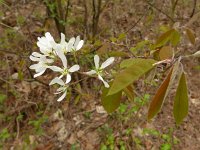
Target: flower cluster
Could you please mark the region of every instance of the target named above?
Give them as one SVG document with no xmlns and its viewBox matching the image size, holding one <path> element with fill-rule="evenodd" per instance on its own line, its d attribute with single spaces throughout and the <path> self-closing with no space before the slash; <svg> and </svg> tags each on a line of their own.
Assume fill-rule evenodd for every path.
<svg viewBox="0 0 200 150">
<path fill-rule="evenodd" d="M 44 74 L 47 69 L 49 69 L 60 74 L 58 77 L 56 77 L 50 81 L 49 85 L 57 84 L 60 86 L 55 94 L 58 94 L 63 93 L 60 98 L 56 101 L 61 101 L 66 97 L 69 84 L 71 80 L 71 74 L 76 71 L 80 70 L 80 66 L 77 64 L 74 65 L 70 67 L 69 68 L 66 56 L 69 53 L 74 53 L 82 48 L 84 41 L 80 39 L 80 36 L 75 37 L 77 38 L 72 37 L 68 42 L 65 40 L 65 36 L 62 32 L 61 35 L 61 39 L 59 43 L 56 43 L 54 39 L 48 31 L 43 37 L 38 37 L 37 47 L 38 45 L 40 52 L 41 53 L 35 52 L 34 52 L 30 55 L 30 59 L 37 63 L 30 66 L 30 69 L 34 69 L 36 73 L 33 78 L 35 78 Z M 105 68 L 114 62 L 114 58 L 112 57 L 109 58 L 99 66 L 99 61 L 100 59 L 98 55 L 94 56 L 95 69 L 84 73 L 88 75 L 92 75 L 96 74 L 99 80 L 103 82 L 104 86 L 108 88 L 109 84 L 103 79 L 103 72 L 104 68 Z M 60 59 L 62 63 L 62 67 L 56 66 L 54 64 L 55 60 L 59 59 L 58 58 Z"/>
</svg>

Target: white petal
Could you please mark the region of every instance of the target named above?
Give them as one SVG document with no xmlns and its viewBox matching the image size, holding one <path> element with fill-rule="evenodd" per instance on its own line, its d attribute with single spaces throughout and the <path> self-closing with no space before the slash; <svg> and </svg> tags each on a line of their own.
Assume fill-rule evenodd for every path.
<svg viewBox="0 0 200 150">
<path fill-rule="evenodd" d="M 61 92 L 67 87 L 62 87 L 64 86 L 61 87 L 56 90 L 58 92 L 53 94 L 56 94 Z"/>
<path fill-rule="evenodd" d="M 52 59 L 46 59 L 46 63 L 53 63 L 55 61 Z"/>
<path fill-rule="evenodd" d="M 61 35 L 61 42 L 59 43 L 64 44 L 65 42 L 65 36 L 62 32 Z"/>
<path fill-rule="evenodd" d="M 60 68 L 61 67 L 53 66 L 49 66 L 50 69 L 56 72 L 62 72 L 64 70 Z"/>
<path fill-rule="evenodd" d="M 61 79 L 63 76 L 64 75 L 60 75 L 59 78 Z"/>
<path fill-rule="evenodd" d="M 53 40 L 54 41 L 49 41 L 50 46 L 49 47 L 49 48 L 51 52 L 53 47 L 55 49 L 58 44 Z"/>
<path fill-rule="evenodd" d="M 49 49 L 45 47 L 40 47 L 40 52 L 44 54 L 47 54 L 49 51 Z"/>
<path fill-rule="evenodd" d="M 94 70 L 92 70 L 88 72 L 84 72 L 88 75 L 91 75 L 96 74 L 96 71 Z"/>
<path fill-rule="evenodd" d="M 66 97 L 67 91 L 65 91 L 61 97 L 56 101 L 60 102 L 61 101 Z"/>
<path fill-rule="evenodd" d="M 67 46 L 67 52 L 71 52 L 73 47 L 73 43 L 71 43 L 69 42 Z"/>
<path fill-rule="evenodd" d="M 103 69 L 105 68 L 114 62 L 114 57 L 112 57 L 108 58 L 105 62 L 103 62 L 100 68 Z"/>
<path fill-rule="evenodd" d="M 61 79 L 57 77 L 56 77 L 48 84 L 51 85 L 56 84 L 56 83 L 63 86 L 64 84 L 65 86 L 65 84 L 62 79 Z"/>
<path fill-rule="evenodd" d="M 103 83 L 106 88 L 109 88 L 109 85 L 99 74 L 98 77 Z"/>
<path fill-rule="evenodd" d="M 35 69 L 36 73 L 42 72 L 42 71 L 46 70 L 46 67 L 40 66 L 39 68 Z"/>
<path fill-rule="evenodd" d="M 42 57 L 43 55 L 37 52 L 34 52 L 30 55 L 37 57 Z"/>
<path fill-rule="evenodd" d="M 69 72 L 74 72 L 79 70 L 80 68 L 80 66 L 79 65 L 76 65 L 72 66 L 69 70 Z"/>
<path fill-rule="evenodd" d="M 73 36 L 69 41 L 68 43 L 70 43 L 74 44 L 75 40 L 75 38 Z"/>
<path fill-rule="evenodd" d="M 71 80 L 71 76 L 72 75 L 68 74 L 66 76 L 66 84 L 70 82 Z"/>
<path fill-rule="evenodd" d="M 53 94 L 59 94 L 63 92 L 62 90 L 60 91 L 56 90 L 59 91 Z"/>
<path fill-rule="evenodd" d="M 31 55 L 30 56 L 29 58 L 33 61 L 40 61 L 40 58 L 35 57 Z"/>
<path fill-rule="evenodd" d="M 61 50 L 57 50 L 57 52 L 56 50 L 57 54 L 60 58 L 62 62 L 64 67 L 67 68 L 67 61 L 66 56 L 65 56 L 63 51 Z"/>
<path fill-rule="evenodd" d="M 95 67 L 98 68 L 99 68 L 99 59 L 100 59 L 98 55 L 95 55 L 94 58 Z"/>
<path fill-rule="evenodd" d="M 48 31 L 47 33 L 46 31 L 45 36 L 48 41 L 54 41 L 53 37 L 52 36 Z"/>
<path fill-rule="evenodd" d="M 39 64 L 34 64 L 29 67 L 31 69 L 37 69 L 41 67 L 41 64 L 37 63 Z"/>
<path fill-rule="evenodd" d="M 81 49 L 84 43 L 84 42 L 85 41 L 81 40 L 76 47 L 76 51 L 77 50 Z"/>
<path fill-rule="evenodd" d="M 77 36 L 75 41 L 74 45 L 75 49 L 78 45 L 80 41 L 80 36 Z"/>
<path fill-rule="evenodd" d="M 34 75 L 34 79 L 35 78 L 42 75 L 45 71 L 46 69 Z"/>
</svg>

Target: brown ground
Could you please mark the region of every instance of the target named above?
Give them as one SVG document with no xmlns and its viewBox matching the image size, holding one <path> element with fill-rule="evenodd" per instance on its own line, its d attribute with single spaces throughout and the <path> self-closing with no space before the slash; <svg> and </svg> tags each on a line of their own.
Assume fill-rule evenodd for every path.
<svg viewBox="0 0 200 150">
<path fill-rule="evenodd" d="M 0 61 L 0 92 L 6 94 L 7 98 L 4 104 L 0 104 L 0 131 L 7 129 L 10 135 L 4 142 L 0 133 L 0 140 L 3 144 L 2 149 L 35 149 L 39 150 L 62 149 L 79 149 L 88 150 L 99 149 L 103 145 L 114 145 L 115 150 L 120 149 L 120 144 L 125 145 L 126 149 L 152 149 L 154 150 L 161 149 L 161 144 L 168 143 L 172 144 L 172 149 L 181 150 L 200 150 L 200 87 L 200 73 L 196 66 L 200 65 L 200 60 L 196 59 L 189 59 L 184 61 L 184 67 L 187 74 L 190 101 L 189 104 L 189 114 L 180 127 L 176 127 L 172 113 L 174 91 L 166 101 L 162 110 L 152 122 L 148 123 L 146 118 L 148 103 L 136 113 L 120 113 L 120 109 L 111 115 L 109 115 L 103 111 L 100 102 L 100 94 L 91 89 L 83 90 L 83 94 L 80 100 L 76 105 L 72 97 L 70 102 L 64 101 L 61 103 L 56 102 L 56 97 L 52 94 L 55 89 L 46 86 L 51 78 L 46 74 L 37 80 L 31 79 L 31 74 L 28 69 L 31 63 L 28 58 L 29 54 L 33 51 L 37 51 L 36 43 L 37 37 L 43 35 L 44 32 L 49 31 L 58 39 L 59 38 L 53 20 L 46 18 L 46 10 L 44 5 L 38 0 L 7 0 L 8 8 L 0 4 Z M 127 46 L 120 46 L 121 51 L 127 51 L 127 47 L 132 47 L 138 42 L 145 38 L 156 40 L 160 25 L 166 25 L 171 21 L 160 10 L 168 14 L 170 10 L 170 2 L 157 0 L 155 4 L 156 9 L 152 9 L 154 16 L 153 20 L 148 22 L 150 15 L 145 12 L 149 6 L 145 1 L 139 1 L 123 0 L 114 2 L 110 1 L 101 15 L 99 25 L 101 33 L 99 37 L 102 43 L 108 43 L 110 37 L 117 37 L 119 34 L 127 31 L 127 40 L 121 41 L 118 44 Z M 83 25 L 79 22 L 84 10 L 81 0 L 77 0 L 72 3 L 69 23 L 67 32 L 68 38 L 78 34 L 85 38 Z M 183 1 L 178 1 L 175 18 L 182 26 L 189 21 L 193 7 L 193 0 L 185 0 Z M 192 46 L 185 39 L 180 45 L 180 51 L 186 54 L 199 50 L 200 23 L 199 18 L 190 26 L 195 32 L 197 39 L 196 45 Z M 137 96 L 147 94 L 153 95 L 156 90 L 155 86 L 148 86 L 139 81 L 136 85 Z M 36 127 L 30 124 L 30 120 L 41 120 L 45 118 L 44 116 L 48 116 L 48 120 Z M 146 134 L 142 132 L 144 128 L 152 129 L 161 133 L 160 135 Z M 23 75 L 20 80 L 13 77 L 16 72 L 21 72 Z M 133 102 L 128 101 L 124 102 L 129 109 L 135 106 Z M 167 143 L 162 137 L 163 133 L 171 137 Z M 195 13 L 200 12 L 200 4 L 197 0 Z M 109 48 L 116 50 L 120 48 L 114 44 L 110 44 Z M 88 44 L 86 46 L 90 48 L 95 48 Z M 95 82 L 93 86 L 99 84 L 99 82 Z M 172 142 L 174 139 L 179 142 L 176 143 Z M 130 134 L 125 132 L 130 129 Z M 114 141 L 110 139 L 113 135 Z M 43 132 L 38 131 L 42 128 Z M 170 135 L 170 129 L 173 130 Z M 23 117 L 19 119 L 21 114 Z"/>
</svg>

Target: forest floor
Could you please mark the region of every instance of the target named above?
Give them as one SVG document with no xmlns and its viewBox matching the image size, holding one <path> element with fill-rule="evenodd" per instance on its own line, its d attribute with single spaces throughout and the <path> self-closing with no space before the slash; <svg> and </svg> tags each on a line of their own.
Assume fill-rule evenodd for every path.
<svg viewBox="0 0 200 150">
<path fill-rule="evenodd" d="M 123 100 L 119 108 L 113 114 L 107 114 L 101 105 L 100 92 L 91 88 L 80 89 L 82 94 L 80 99 L 72 96 L 71 100 L 58 103 L 54 94 L 54 89 L 48 86 L 51 76 L 46 74 L 42 77 L 37 78 L 36 80 L 32 78 L 32 73 L 28 68 L 31 64 L 29 57 L 30 53 L 39 49 L 36 46 L 37 37 L 41 37 L 47 31 L 54 35 L 55 39 L 59 38 L 53 19 L 47 18 L 45 5 L 38 0 L 25 1 L 7 0 L 5 6 L 0 4 L 0 112 L 0 149 L 20 149 L 49 150 L 64 149 L 77 150 L 75 149 L 89 150 L 100 149 L 105 150 L 110 149 L 121 150 L 128 149 L 155 150 L 159 149 L 166 150 L 170 149 L 181 150 L 200 150 L 200 72 L 199 67 L 200 63 L 199 59 L 190 59 L 184 60 L 184 68 L 187 75 L 189 94 L 189 114 L 181 125 L 177 127 L 173 118 L 173 101 L 174 89 L 164 104 L 162 110 L 151 122 L 146 122 L 147 111 L 150 99 L 156 91 L 157 87 L 151 85 L 147 86 L 141 79 L 135 85 L 136 94 L 133 102 Z M 168 24 L 169 21 L 166 15 L 156 9 L 152 8 L 152 12 L 146 14 L 142 17 L 148 5 L 142 1 L 123 0 L 109 3 L 105 8 L 100 16 L 99 27 L 100 32 L 99 39 L 96 43 L 107 49 L 118 50 L 117 44 L 120 45 L 120 50 L 127 52 L 127 47 L 134 47 L 137 42 L 146 39 L 157 39 L 160 28 Z M 67 27 L 67 37 L 78 35 L 85 38 L 82 14 L 84 8 L 78 0 L 71 4 L 71 11 Z M 200 44 L 200 21 L 199 17 L 196 22 L 190 26 L 195 32 L 197 39 L 197 44 L 193 46 L 186 41 L 183 41 L 178 48 L 185 54 L 191 53 L 199 50 Z M 193 7 L 189 0 L 177 6 L 176 19 L 181 24 L 187 23 L 190 17 Z M 157 1 L 155 6 L 167 13 L 169 9 L 168 3 L 163 1 Z M 110 43 L 110 38 L 117 37 L 122 33 L 126 33 L 126 38 L 116 44 Z M 135 103 L 147 102 L 139 110 L 135 111 Z M 96 47 L 86 42 L 85 46 L 93 49 Z M 196 12 L 200 11 L 200 3 L 197 2 L 197 8 Z M 97 86 L 100 82 L 92 83 Z M 4 101 L 4 94 L 6 97 Z"/>
</svg>

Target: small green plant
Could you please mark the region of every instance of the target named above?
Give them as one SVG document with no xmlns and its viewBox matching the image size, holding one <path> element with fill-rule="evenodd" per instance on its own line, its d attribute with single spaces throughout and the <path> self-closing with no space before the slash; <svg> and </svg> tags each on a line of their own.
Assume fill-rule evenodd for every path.
<svg viewBox="0 0 200 150">
<path fill-rule="evenodd" d="M 0 104 L 2 105 L 5 101 L 7 97 L 5 94 L 1 94 L 0 92 Z"/>
<path fill-rule="evenodd" d="M 0 133 L 0 148 L 3 148 L 3 142 L 4 142 L 11 137 L 11 136 L 7 129 L 5 127 Z"/>
<path fill-rule="evenodd" d="M 79 150 L 80 148 L 80 144 L 78 143 L 74 143 L 73 145 L 72 143 L 70 150 Z"/>
<path fill-rule="evenodd" d="M 172 149 L 172 145 L 173 145 L 177 144 L 179 140 L 175 137 L 173 135 L 173 131 L 174 129 L 172 128 L 171 127 L 167 133 L 161 133 L 157 130 L 155 129 L 145 128 L 143 129 L 143 133 L 144 137 L 146 135 L 157 137 L 157 138 L 162 140 L 163 142 L 160 147 L 160 150 L 170 150 Z"/>
<path fill-rule="evenodd" d="M 104 135 L 105 133 L 105 138 L 103 139 L 103 143 L 101 143 L 101 148 L 99 149 L 104 150 L 114 150 L 115 139 L 113 133 L 113 129 L 108 126 L 109 125 L 105 125 L 99 130 L 103 131 Z"/>
<path fill-rule="evenodd" d="M 107 125 L 105 125 L 100 129 L 100 133 L 101 131 L 104 135 L 105 134 L 102 142 L 100 148 L 100 150 L 114 150 L 117 146 L 119 149 L 120 150 L 126 150 L 126 148 L 124 140 L 120 138 L 118 139 L 115 138 L 113 131 L 114 130 Z"/>
<path fill-rule="evenodd" d="M 48 119 L 48 117 L 44 115 L 45 116 L 40 116 L 38 119 L 34 120 L 30 120 L 28 124 L 33 126 L 35 128 L 33 129 L 36 134 L 41 135 L 44 133 L 43 130 L 42 126 Z M 39 115 L 42 113 L 40 112 L 36 113 Z"/>
</svg>

